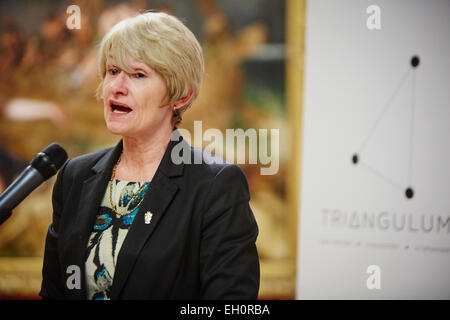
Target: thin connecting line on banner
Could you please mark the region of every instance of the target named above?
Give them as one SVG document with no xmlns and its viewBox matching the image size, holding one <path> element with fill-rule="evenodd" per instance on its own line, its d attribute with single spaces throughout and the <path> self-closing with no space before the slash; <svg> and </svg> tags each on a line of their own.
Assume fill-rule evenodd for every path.
<svg viewBox="0 0 450 320">
<path fill-rule="evenodd" d="M 392 105 L 392 102 L 398 93 L 405 83 L 412 69 L 408 69 L 408 70 L 403 76 L 393 93 L 385 104 L 384 108 L 382 110 L 377 119 L 374 123 L 371 129 L 364 140 L 363 141 L 359 149 L 359 154 L 361 154 L 366 146 L 369 140 L 372 136 L 373 134 L 376 130 L 379 124 L 388 110 L 389 110 Z"/>
<path fill-rule="evenodd" d="M 410 128 L 410 147 L 409 152 L 410 150 L 409 159 L 409 169 L 408 176 L 409 180 L 408 183 L 411 187 L 412 183 L 412 179 L 413 161 L 413 157 L 414 135 L 414 130 L 415 108 L 415 92 L 416 76 L 416 72 L 413 72 L 412 76 L 412 80 L 411 105 Z"/>
<path fill-rule="evenodd" d="M 402 184 L 395 181 L 391 179 L 367 163 L 363 161 L 361 161 L 360 164 L 366 169 L 372 173 L 377 176 L 381 179 L 390 184 L 394 187 L 400 189 L 398 190 L 403 190 L 403 188 Z"/>
<path fill-rule="evenodd" d="M 355 165 L 359 163 L 366 169 L 397 188 L 404 189 L 404 185 L 393 180 L 379 170 L 370 165 L 365 160 L 363 163 L 361 156 L 373 135 L 377 130 L 378 126 L 386 115 L 388 110 L 392 107 L 393 103 L 392 102 L 410 77 L 411 81 L 411 100 L 409 133 L 409 137 L 407 173 L 407 177 L 405 194 L 407 198 L 411 198 L 414 196 L 414 192 L 412 188 L 413 177 L 413 157 L 414 135 L 415 109 L 416 87 L 416 69 L 420 61 L 418 56 L 413 56 L 410 62 L 412 67 L 407 70 L 403 75 L 389 98 L 384 105 L 380 113 L 360 145 L 359 151 L 352 156 L 352 161 Z"/>
</svg>

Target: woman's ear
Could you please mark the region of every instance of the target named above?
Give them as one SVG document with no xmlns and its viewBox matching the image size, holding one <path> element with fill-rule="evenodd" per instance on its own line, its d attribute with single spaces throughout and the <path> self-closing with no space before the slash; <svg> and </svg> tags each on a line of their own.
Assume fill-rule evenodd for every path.
<svg viewBox="0 0 450 320">
<path fill-rule="evenodd" d="M 174 111 L 184 107 L 185 106 L 190 102 L 194 94 L 193 90 L 191 90 L 186 96 L 174 102 L 173 103 Z"/>
</svg>

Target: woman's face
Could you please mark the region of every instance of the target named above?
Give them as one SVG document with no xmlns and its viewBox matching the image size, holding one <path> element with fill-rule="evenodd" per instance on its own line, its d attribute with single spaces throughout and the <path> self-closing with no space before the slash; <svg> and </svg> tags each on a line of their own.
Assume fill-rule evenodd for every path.
<svg viewBox="0 0 450 320">
<path fill-rule="evenodd" d="M 111 133 L 128 137 L 139 138 L 154 133 L 163 126 L 170 124 L 172 117 L 172 110 L 168 106 L 160 108 L 165 102 L 167 94 L 167 88 L 165 80 L 162 75 L 144 63 L 129 56 L 127 61 L 133 70 L 132 73 L 128 73 L 121 69 L 116 65 L 114 60 L 110 57 L 106 60 L 106 73 L 103 84 L 104 114 L 107 127 Z"/>
</svg>

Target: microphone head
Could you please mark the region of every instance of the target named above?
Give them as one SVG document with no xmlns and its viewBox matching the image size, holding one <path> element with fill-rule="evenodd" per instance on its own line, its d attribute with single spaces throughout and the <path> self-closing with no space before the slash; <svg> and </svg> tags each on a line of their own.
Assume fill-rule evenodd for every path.
<svg viewBox="0 0 450 320">
<path fill-rule="evenodd" d="M 68 157 L 68 156 L 64 148 L 62 148 L 59 144 L 55 143 L 52 143 L 43 150 L 42 153 L 46 154 L 49 158 L 50 162 L 54 164 L 57 170 L 64 164 Z"/>
<path fill-rule="evenodd" d="M 48 146 L 41 152 L 37 154 L 35 158 L 31 161 L 30 165 L 38 170 L 42 175 L 46 179 L 47 179 L 54 175 L 60 168 L 64 164 L 68 157 L 67 153 L 59 144 L 53 143 Z"/>
</svg>

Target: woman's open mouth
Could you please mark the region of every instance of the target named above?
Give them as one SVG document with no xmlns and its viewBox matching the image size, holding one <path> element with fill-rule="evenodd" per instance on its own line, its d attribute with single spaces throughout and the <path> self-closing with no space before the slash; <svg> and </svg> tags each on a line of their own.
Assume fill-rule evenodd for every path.
<svg viewBox="0 0 450 320">
<path fill-rule="evenodd" d="M 112 112 L 116 114 L 126 114 L 131 112 L 132 110 L 131 108 L 124 104 L 114 101 L 110 101 L 110 107 Z"/>
</svg>

